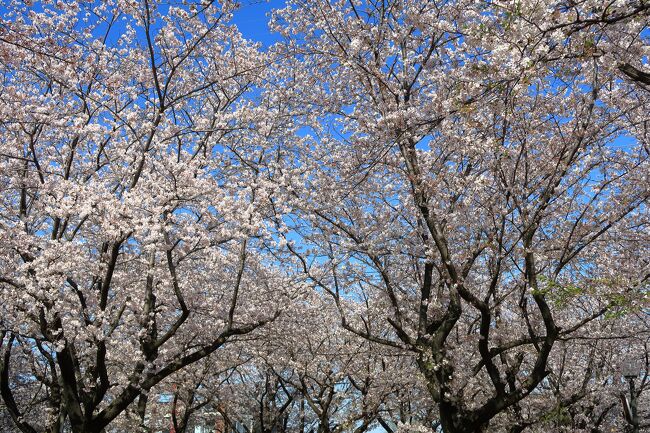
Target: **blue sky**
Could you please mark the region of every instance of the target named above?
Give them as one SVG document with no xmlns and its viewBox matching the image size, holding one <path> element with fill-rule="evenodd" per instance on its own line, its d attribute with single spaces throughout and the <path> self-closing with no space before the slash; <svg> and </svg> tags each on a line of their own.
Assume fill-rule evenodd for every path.
<svg viewBox="0 0 650 433">
<path fill-rule="evenodd" d="M 268 28 L 268 22 L 271 10 L 280 8 L 285 4 L 284 0 L 243 0 L 239 9 L 234 12 L 232 22 L 237 25 L 241 33 L 248 39 L 261 42 L 266 47 L 279 39 L 276 35 L 271 34 Z"/>
</svg>

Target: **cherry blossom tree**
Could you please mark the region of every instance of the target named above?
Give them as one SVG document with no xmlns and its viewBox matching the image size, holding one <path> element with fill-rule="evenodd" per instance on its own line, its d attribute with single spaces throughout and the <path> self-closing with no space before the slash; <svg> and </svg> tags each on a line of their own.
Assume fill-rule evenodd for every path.
<svg viewBox="0 0 650 433">
<path fill-rule="evenodd" d="M 412 358 L 406 354 L 367 341 L 347 332 L 339 326 L 336 308 L 328 297 L 318 294 L 290 315 L 286 315 L 264 330 L 272 333 L 276 327 L 281 326 L 274 332 L 277 337 L 264 339 L 265 347 L 273 349 L 260 353 L 263 357 L 268 370 L 275 374 L 277 380 L 284 389 L 290 390 L 298 412 L 297 431 L 304 432 L 332 433 L 347 432 L 364 433 L 377 425 L 379 417 L 387 412 L 385 404 L 394 399 L 400 388 L 409 384 L 408 375 L 415 372 Z M 286 335 L 292 335 L 291 341 L 286 339 Z"/>
<path fill-rule="evenodd" d="M 292 206 L 299 210 L 292 230 L 301 238 L 291 249 L 309 281 L 338 302 L 343 327 L 369 340 L 413 352 L 446 432 L 472 432 L 516 424 L 540 394 L 550 399 L 564 364 L 560 342 L 571 342 L 598 328 L 600 338 L 609 338 L 605 322 L 638 310 L 647 303 L 648 152 L 646 131 L 647 97 L 639 88 L 643 77 L 615 59 L 646 52 L 646 2 L 613 2 L 605 8 L 600 2 L 346 1 L 292 1 L 274 16 L 275 29 L 287 39 L 277 50 L 291 56 L 276 80 L 284 83 L 281 96 L 304 127 L 296 139 L 295 152 L 301 156 Z M 582 362 L 574 380 L 596 381 L 594 359 Z M 575 344 L 576 358 L 589 357 L 590 350 Z M 562 408 L 581 398 L 579 391 L 560 404 Z M 393 330 L 388 334 L 379 322 L 389 323 Z"/>
<path fill-rule="evenodd" d="M 250 102 L 267 60 L 255 44 L 244 40 L 235 27 L 228 24 L 235 3 L 198 2 L 190 5 L 122 1 L 92 2 L 59 1 L 35 3 L 12 2 L 3 13 L 0 29 L 2 81 L 0 117 L 1 135 L 0 268 L 2 357 L 0 387 L 5 409 L 22 432 L 47 431 L 58 432 L 65 421 L 74 432 L 100 432 L 129 407 L 134 407 L 143 424 L 150 390 L 172 374 L 212 354 L 235 336 L 246 334 L 277 317 L 280 307 L 300 288 L 264 255 L 265 222 L 272 192 L 257 164 L 267 159 L 263 111 Z"/>
<path fill-rule="evenodd" d="M 167 396 L 151 411 L 174 414 L 178 420 L 205 413 L 210 426 L 215 416 L 227 428 L 250 432 L 366 432 L 383 423 L 389 428 L 399 422 L 419 420 L 422 410 L 433 409 L 429 402 L 418 404 L 413 396 L 417 395 L 419 382 L 413 377 L 419 374 L 413 359 L 409 354 L 369 342 L 336 326 L 338 313 L 330 298 L 313 292 L 308 298 L 288 306 L 272 324 L 242 338 L 220 357 L 221 363 L 208 359 L 201 361 L 204 369 L 179 372 L 159 387 L 161 395 Z M 175 429 L 180 431 L 190 423 L 177 423 Z M 220 371 L 219 365 L 230 366 L 227 370 Z M 427 393 L 420 386 L 420 395 Z"/>
</svg>

